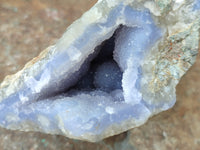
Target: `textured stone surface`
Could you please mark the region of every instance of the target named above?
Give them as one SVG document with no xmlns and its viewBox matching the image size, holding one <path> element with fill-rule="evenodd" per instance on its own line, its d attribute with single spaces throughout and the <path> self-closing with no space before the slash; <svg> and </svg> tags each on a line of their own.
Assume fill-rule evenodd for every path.
<svg viewBox="0 0 200 150">
<path fill-rule="evenodd" d="M 178 145 L 180 140 L 184 142 L 181 142 L 186 144 L 184 145 L 190 148 L 192 147 L 194 148 L 198 146 L 198 134 L 200 133 L 193 131 L 192 136 L 189 136 L 191 134 L 188 132 L 185 137 L 181 137 L 177 136 L 185 132 L 185 130 L 190 130 L 190 128 L 194 128 L 195 130 L 195 124 L 190 124 L 189 118 L 188 120 L 188 124 L 186 120 L 185 122 L 188 127 L 189 125 L 189 127 L 185 129 L 182 124 L 181 121 L 185 121 L 182 119 L 181 120 L 182 116 L 186 113 L 180 114 L 179 109 L 183 109 L 184 108 L 190 112 L 191 110 L 191 116 L 189 112 L 188 117 L 192 118 L 196 117 L 192 115 L 192 111 L 196 113 L 196 111 L 194 111 L 199 109 L 192 109 L 194 108 L 198 108 L 198 101 L 195 101 L 194 105 L 186 105 L 187 103 L 180 106 L 178 110 L 174 110 L 174 108 L 172 112 L 168 112 L 171 114 L 167 115 L 168 116 L 173 115 L 173 113 L 179 113 L 175 116 L 180 118 L 180 119 L 176 119 L 179 121 L 174 120 L 171 120 L 173 118 L 170 117 L 165 119 L 166 115 L 162 116 L 162 114 L 157 117 L 157 119 L 156 120 L 154 116 L 153 121 L 151 121 L 142 127 L 138 129 L 137 129 L 133 130 L 133 134 L 130 135 L 138 139 L 131 142 L 138 146 L 138 150 L 141 145 L 140 140 L 143 144 L 145 142 L 144 147 L 152 146 L 152 143 L 153 143 L 155 147 L 160 145 L 156 145 L 156 143 L 158 143 L 163 140 L 161 134 L 160 138 L 159 135 L 162 133 L 163 129 L 166 129 L 164 125 L 163 127 L 162 124 L 157 121 L 160 120 L 164 120 L 163 122 L 167 124 L 170 119 L 173 124 L 175 121 L 176 127 L 178 128 L 175 128 L 174 129 L 175 133 L 171 134 L 167 132 L 171 132 L 171 128 L 169 128 L 169 131 L 165 131 L 167 134 L 164 133 L 164 136 L 168 135 L 168 139 L 166 139 L 163 143 L 165 142 L 169 145 L 160 146 L 160 147 L 164 149 L 168 146 L 172 148 L 181 148 L 182 145 Z M 199 91 L 198 90 L 198 82 L 193 82 L 192 86 L 197 88 L 193 90 L 190 90 L 194 88 L 192 88 L 186 87 L 188 88 L 184 91 L 190 91 L 188 95 L 188 99 L 192 97 L 190 94 L 193 93 L 195 94 L 195 91 Z M 153 133 L 151 134 L 151 130 L 148 130 L 154 128 L 151 126 L 156 126 L 154 125 L 159 124 L 158 126 L 162 126 L 161 129 L 160 130 L 156 129 L 152 131 Z M 155 143 L 148 140 L 148 137 L 155 137 L 152 139 L 157 140 Z M 184 99 L 180 101 L 182 101 L 187 98 L 187 95 L 183 95 L 180 99 Z M 75 148 L 80 149 L 79 144 L 75 145 L 72 144 L 72 147 L 77 147 Z M 188 136 L 191 138 L 190 144 L 188 144 L 187 142 L 187 138 Z M 32 135 L 41 136 L 41 134 L 27 134 L 31 137 Z M 81 143 L 82 147 L 86 146 L 87 148 L 88 144 L 84 143 Z M 11 133 L 20 133 L 18 132 L 10 132 L 9 131 L 8 136 L 13 134 Z M 198 93 L 196 92 L 196 97 L 195 95 L 194 99 L 198 99 Z M 90 146 L 94 148 L 95 147 L 97 147 L 95 145 L 91 144 Z M 104 144 L 99 144 L 101 148 L 104 147 Z M 194 122 L 197 122 L 196 124 L 199 124 L 198 123 L 198 119 L 194 120 Z M 60 142 L 60 138 L 58 138 L 57 140 L 58 144 Z M 110 140 L 104 141 L 109 143 L 113 139 L 109 140 Z M 180 129 L 178 133 L 176 133 L 176 129 Z M 44 141 L 43 139 L 41 143 L 44 143 L 49 141 Z M 197 68 L 195 73 L 199 73 L 198 69 Z M 187 78 L 190 74 L 186 76 L 186 80 L 190 78 L 189 77 Z M 105 145 L 105 149 L 109 148 L 108 144 L 106 147 Z M 183 83 L 183 85 L 188 85 L 188 83 Z M 173 142 L 174 141 L 178 141 L 177 143 L 175 142 L 173 146 Z M 195 77 L 195 81 L 199 80 Z M 53 147 L 50 143 L 49 147 Z M 193 77 L 197 76 L 198 78 L 198 76 L 194 74 Z M 144 136 L 140 133 L 145 133 Z M 158 134 L 158 137 L 154 136 Z M 63 147 L 68 145 L 67 144 L 63 146 Z M 145 126 L 147 128 L 142 128 Z M 195 142 L 192 145 L 191 143 Z M 18 135 L 22 135 L 24 134 L 20 134 Z M 53 137 L 55 136 L 51 136 L 49 137 Z M 176 140 L 172 140 L 175 138 Z M 28 139 L 26 140 L 30 140 L 32 139 Z M 40 142 L 38 141 L 36 140 L 36 142 Z M 187 102 L 190 103 L 191 101 Z M 183 150 L 185 147 L 182 148 Z M 135 134 L 134 132 L 136 130 Z M 52 140 L 52 138 L 49 139 Z M 182 92 L 185 93 L 187 92 Z M 8 139 L 9 141 L 9 136 Z M 17 136 L 16 139 L 18 138 Z M 34 137 L 33 140 L 34 142 Z M 185 138 L 186 140 L 183 139 Z"/>
</svg>

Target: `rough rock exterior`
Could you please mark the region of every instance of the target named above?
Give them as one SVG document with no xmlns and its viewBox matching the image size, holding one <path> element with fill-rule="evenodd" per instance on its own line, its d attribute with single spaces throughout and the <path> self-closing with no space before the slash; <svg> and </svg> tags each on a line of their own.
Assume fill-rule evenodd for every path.
<svg viewBox="0 0 200 150">
<path fill-rule="evenodd" d="M 6 78 L 1 85 L 0 98 L 1 126 L 12 129 L 18 129 L 28 131 L 38 131 L 55 134 L 62 134 L 74 138 L 92 141 L 96 141 L 101 139 L 124 131 L 144 123 L 148 118 L 154 114 L 172 107 L 175 102 L 175 87 L 181 77 L 189 68 L 194 63 L 195 57 L 198 51 L 199 41 L 199 28 L 198 9 L 199 1 L 191 1 L 187 2 L 175 1 L 144 1 L 99 1 L 96 5 L 79 20 L 70 26 L 67 31 L 56 45 L 49 48 L 41 53 L 42 54 L 26 65 L 26 67 L 15 75 Z M 118 64 L 123 73 L 122 86 L 122 90 L 114 91 L 110 93 L 100 91 L 84 92 L 80 92 L 70 95 L 63 94 L 63 89 L 69 89 L 82 75 L 82 64 L 87 67 L 91 60 L 87 59 L 89 55 L 95 54 L 96 48 L 104 41 L 112 36 L 115 31 L 115 35 L 114 59 Z M 122 95 L 118 101 L 118 94 Z M 74 75 L 76 79 L 71 79 Z M 112 99 L 110 95 L 114 95 Z"/>
</svg>

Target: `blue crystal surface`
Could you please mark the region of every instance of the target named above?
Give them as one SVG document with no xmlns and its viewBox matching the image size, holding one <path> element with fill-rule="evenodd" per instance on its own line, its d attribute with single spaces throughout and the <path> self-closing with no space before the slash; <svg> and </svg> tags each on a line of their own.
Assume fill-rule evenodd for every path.
<svg viewBox="0 0 200 150">
<path fill-rule="evenodd" d="M 49 60 L 42 71 L 34 77 L 28 78 L 23 87 L 16 93 L 12 95 L 0 103 L 0 125 L 4 127 L 9 127 L 15 129 L 23 128 L 24 123 L 31 126 L 32 130 L 41 131 L 48 133 L 52 133 L 64 135 L 81 139 L 85 135 L 94 136 L 94 139 L 101 138 L 101 134 L 108 132 L 107 130 L 112 130 L 113 125 L 120 129 L 123 124 L 129 121 L 134 122 L 138 122 L 141 124 L 147 120 L 151 114 L 151 111 L 143 101 L 137 85 L 142 74 L 139 71 L 144 57 L 155 43 L 162 35 L 161 31 L 155 24 L 148 10 L 135 10 L 131 7 L 120 4 L 110 12 L 106 21 L 90 25 L 86 29 L 80 36 L 70 47 L 64 47 Z M 91 69 L 91 62 L 94 57 L 98 57 L 96 47 L 91 51 L 91 46 L 94 41 L 99 41 L 96 46 L 101 45 L 102 41 L 109 39 L 114 34 L 115 40 L 115 44 L 113 52 L 113 58 L 117 65 L 113 63 L 108 64 L 104 63 L 97 66 L 98 69 L 90 74 L 84 80 L 82 77 L 87 71 Z M 80 67 L 75 71 L 71 71 L 77 66 L 76 61 L 72 59 L 79 53 L 84 56 L 86 51 L 90 52 L 89 56 L 82 60 Z M 126 75 L 129 81 L 130 87 L 123 87 L 122 80 Z M 80 91 L 76 89 L 84 87 L 91 88 L 96 85 L 95 89 Z M 131 128 L 134 124 L 127 124 L 127 129 Z M 95 81 L 95 85 L 91 85 L 93 76 Z M 105 49 L 105 55 L 101 56 L 106 58 L 106 53 L 110 51 Z M 79 85 L 75 86 L 79 79 L 82 79 Z M 108 32 L 103 34 L 103 29 L 108 29 Z M 123 96 L 125 91 L 128 98 L 128 100 Z M 118 22 L 119 18 L 123 18 L 120 24 Z M 131 66 L 131 71 L 126 70 Z M 69 92 L 63 92 L 67 90 Z"/>
</svg>

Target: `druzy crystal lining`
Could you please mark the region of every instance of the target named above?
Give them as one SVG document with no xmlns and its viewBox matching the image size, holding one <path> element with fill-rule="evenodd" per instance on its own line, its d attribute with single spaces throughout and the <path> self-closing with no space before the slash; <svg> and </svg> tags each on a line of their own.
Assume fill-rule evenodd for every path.
<svg viewBox="0 0 200 150">
<path fill-rule="evenodd" d="M 167 50 L 161 50 L 169 47 L 165 45 L 166 29 L 159 22 L 159 18 L 155 18 L 150 9 L 143 7 L 143 3 L 132 1 L 123 2 L 119 0 L 112 3 L 106 0 L 98 2 L 95 6 L 80 19 L 69 27 L 64 35 L 56 44 L 45 51 L 35 60 L 28 64 L 22 71 L 17 74 L 9 81 L 12 85 L 7 83 L 5 79 L 1 86 L 0 112 L 0 125 L 10 129 L 18 129 L 26 131 L 39 131 L 54 134 L 60 134 L 72 138 L 93 141 L 97 141 L 109 136 L 117 134 L 142 124 L 152 115 L 161 111 L 169 109 L 175 102 L 175 86 L 178 80 L 182 75 L 178 76 L 177 80 L 172 80 L 176 74 L 178 62 L 172 63 L 173 61 L 164 58 L 169 55 Z M 194 25 L 190 28 L 192 37 L 187 36 L 186 41 L 194 38 L 193 47 L 187 45 L 195 55 L 198 48 L 198 38 L 199 32 L 195 32 L 200 28 Z M 178 43 L 179 42 L 175 36 L 174 40 Z M 165 71 L 170 74 L 167 78 Z M 188 68 L 192 65 L 184 66 Z M 193 58 L 194 54 L 189 57 Z M 179 64 L 183 60 L 180 59 Z M 108 3 L 113 5 L 107 5 Z M 183 53 L 186 57 L 186 53 Z"/>
</svg>

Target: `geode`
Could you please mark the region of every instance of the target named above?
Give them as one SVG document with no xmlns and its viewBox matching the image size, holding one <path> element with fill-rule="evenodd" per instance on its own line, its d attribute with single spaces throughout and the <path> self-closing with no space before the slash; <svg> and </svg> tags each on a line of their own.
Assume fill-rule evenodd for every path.
<svg viewBox="0 0 200 150">
<path fill-rule="evenodd" d="M 99 0 L 93 8 L 92 8 L 70 26 L 59 41 L 45 50 L 37 57 L 31 61 L 20 71 L 14 75 L 7 76 L 0 86 L 0 126 L 11 130 L 32 131 L 38 131 L 46 133 L 63 135 L 71 138 L 95 142 L 107 137 L 123 132 L 143 124 L 153 115 L 170 108 L 175 104 L 176 99 L 175 88 L 181 78 L 194 62 L 199 49 L 200 17 L 200 0 L 194 0 Z"/>
</svg>

